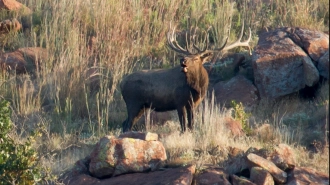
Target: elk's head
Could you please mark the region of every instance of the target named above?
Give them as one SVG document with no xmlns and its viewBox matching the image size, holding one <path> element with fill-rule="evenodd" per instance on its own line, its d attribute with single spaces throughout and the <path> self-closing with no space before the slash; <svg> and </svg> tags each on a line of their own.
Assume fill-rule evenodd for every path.
<svg viewBox="0 0 330 185">
<path fill-rule="evenodd" d="M 205 62 L 210 61 L 213 57 L 214 52 L 223 52 L 238 46 L 245 46 L 249 48 L 251 55 L 251 49 L 249 45 L 251 38 L 251 29 L 250 31 L 249 38 L 244 42 L 239 41 L 242 39 L 244 28 L 244 22 L 242 28 L 242 29 L 238 40 L 232 44 L 226 47 L 228 37 L 220 48 L 213 49 L 211 50 L 207 49 L 209 43 L 207 31 L 204 31 L 205 35 L 204 39 L 199 40 L 196 34 L 196 29 L 190 29 L 189 36 L 186 32 L 186 44 L 184 48 L 179 45 L 176 38 L 177 38 L 175 30 L 175 26 L 173 29 L 170 27 L 172 30 L 167 33 L 167 42 L 170 48 L 180 54 L 184 57 L 180 60 L 180 64 L 183 72 L 187 73 L 189 71 L 193 71 L 201 67 Z M 201 48 L 197 46 L 196 40 L 202 41 L 204 47 Z"/>
</svg>

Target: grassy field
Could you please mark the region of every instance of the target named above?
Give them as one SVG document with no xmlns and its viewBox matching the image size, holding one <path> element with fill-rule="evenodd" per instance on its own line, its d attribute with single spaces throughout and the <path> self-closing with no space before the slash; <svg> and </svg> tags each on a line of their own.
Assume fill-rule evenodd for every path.
<svg viewBox="0 0 330 185">
<path fill-rule="evenodd" d="M 27 16 L 22 13 L 9 13 L 5 11 L 0 12 L 0 20 L 16 17 L 28 27 L 19 33 L 11 33 L 2 37 L 0 45 L 3 51 L 11 51 L 23 47 L 43 47 L 48 49 L 48 60 L 42 61 L 40 69 L 31 74 L 17 76 L 10 73 L 0 73 L 0 98 L 10 101 L 13 112 L 12 119 L 16 126 L 11 135 L 18 141 L 23 141 L 29 136 L 31 131 L 39 130 L 41 134 L 33 145 L 41 157 L 42 166 L 50 168 L 52 174 L 59 175 L 76 161 L 86 156 L 99 138 L 107 134 L 119 135 L 122 121 L 126 118 L 126 109 L 118 86 L 123 76 L 140 69 L 169 68 L 178 64 L 178 57 L 166 47 L 166 34 L 170 24 L 177 26 L 181 32 L 195 25 L 204 29 L 211 27 L 210 34 L 213 44 L 220 45 L 227 35 L 230 43 L 236 40 L 243 22 L 252 30 L 252 48 L 258 40 L 257 32 L 284 26 L 296 26 L 321 31 L 329 31 L 329 0 L 314 1 L 310 0 L 273 0 L 271 4 L 257 3 L 253 5 L 252 0 L 201 0 L 187 1 L 181 0 L 147 1 L 129 0 L 118 1 L 110 0 L 77 0 L 73 1 L 61 0 L 19 0 L 33 11 L 32 16 Z M 263 138 L 254 136 L 239 138 L 232 138 L 224 127 L 223 123 L 226 116 L 231 116 L 232 110 L 215 105 L 211 94 L 199 108 L 196 119 L 196 128 L 193 133 L 179 134 L 179 121 L 175 118 L 164 126 L 138 127 L 140 129 L 156 132 L 167 136 L 163 141 L 168 153 L 170 163 L 187 163 L 194 160 L 201 168 L 205 164 L 213 164 L 224 165 L 228 152 L 226 148 L 230 146 L 245 150 L 251 147 L 262 147 L 278 143 L 289 143 L 297 153 L 298 165 L 313 167 L 324 172 L 329 172 L 329 151 L 312 153 L 306 149 L 305 141 L 302 133 L 312 124 L 329 119 L 328 109 L 329 105 L 329 86 L 326 82 L 319 91 L 317 98 L 312 101 L 299 99 L 298 96 L 291 96 L 278 101 L 263 100 L 251 113 L 249 125 L 259 125 L 268 123 L 275 127 L 272 136 Z M 208 151 L 219 146 L 222 150 L 220 155 L 211 155 Z M 236 52 L 248 53 L 243 49 L 235 49 Z M 202 113 L 206 119 L 202 125 Z"/>
</svg>

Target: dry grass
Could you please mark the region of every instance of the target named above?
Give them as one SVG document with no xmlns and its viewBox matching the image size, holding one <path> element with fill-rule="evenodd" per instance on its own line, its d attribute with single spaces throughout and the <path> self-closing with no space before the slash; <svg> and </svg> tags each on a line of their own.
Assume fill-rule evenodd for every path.
<svg viewBox="0 0 330 185">
<path fill-rule="evenodd" d="M 43 161 L 44 165 L 51 168 L 52 172 L 58 175 L 75 162 L 89 153 L 91 145 L 99 138 L 106 134 L 118 135 L 121 123 L 125 118 L 126 110 L 117 85 L 125 75 L 135 70 L 157 67 L 170 67 L 177 64 L 176 56 L 165 47 L 165 35 L 170 23 L 177 25 L 179 30 L 183 30 L 195 24 L 203 28 L 213 27 L 210 34 L 214 43 L 220 45 L 230 29 L 229 42 L 234 41 L 244 20 L 252 29 L 253 35 L 252 47 L 257 41 L 256 33 L 261 30 L 275 28 L 281 26 L 297 26 L 327 31 L 329 27 L 329 0 L 313 1 L 308 0 L 298 1 L 274 1 L 270 6 L 261 3 L 251 7 L 247 1 L 243 1 L 243 8 L 239 9 L 228 0 L 222 1 L 193 1 L 188 4 L 184 1 L 151 1 L 78 0 L 74 1 L 54 0 L 20 0 L 35 12 L 30 16 L 0 12 L 1 20 L 14 17 L 31 25 L 21 33 L 11 34 L 0 43 L 3 50 L 11 51 L 21 47 L 45 47 L 48 51 L 48 59 L 41 64 L 41 70 L 35 73 L 19 76 L 1 72 L 0 81 L 0 97 L 11 102 L 18 140 L 26 137 L 30 131 L 42 126 L 43 135 L 40 141 L 36 143 L 36 149 L 44 156 Z M 178 133 L 179 123 L 175 120 L 162 127 L 155 127 L 150 130 L 165 134 L 163 141 L 168 153 L 170 163 L 186 163 L 194 161 L 201 165 L 210 163 L 220 165 L 226 160 L 228 152 L 226 148 L 230 146 L 245 150 L 253 146 L 262 146 L 271 140 L 260 140 L 254 137 L 232 138 L 222 123 L 224 118 L 231 112 L 215 105 L 212 97 L 199 108 L 194 132 L 182 134 Z M 302 137 L 302 127 L 289 128 L 283 123 L 293 115 L 307 115 L 308 119 L 317 122 L 318 118 L 311 116 L 317 114 L 329 120 L 328 109 L 329 94 L 325 85 L 318 100 L 311 103 L 292 98 L 285 99 L 279 102 L 263 102 L 253 113 L 254 120 L 249 123 L 255 125 L 267 122 L 274 125 L 276 132 L 273 139 L 290 144 L 295 147 L 300 156 L 299 164 L 314 167 L 325 172 L 330 168 L 323 161 L 330 161 L 327 153 L 310 154 L 298 145 Z M 211 150 L 218 149 L 220 153 L 213 155 Z M 97 90 L 94 89 L 96 84 L 95 77 L 98 83 Z"/>
</svg>

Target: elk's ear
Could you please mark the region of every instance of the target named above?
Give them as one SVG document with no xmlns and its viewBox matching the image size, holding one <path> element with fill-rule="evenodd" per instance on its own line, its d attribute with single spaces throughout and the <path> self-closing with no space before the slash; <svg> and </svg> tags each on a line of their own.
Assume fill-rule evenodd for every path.
<svg viewBox="0 0 330 185">
<path fill-rule="evenodd" d="M 202 64 L 203 64 L 208 61 L 211 60 L 212 56 L 213 58 L 213 52 L 204 52 L 206 53 L 202 53 L 200 56 L 200 60 L 201 58 Z"/>
</svg>

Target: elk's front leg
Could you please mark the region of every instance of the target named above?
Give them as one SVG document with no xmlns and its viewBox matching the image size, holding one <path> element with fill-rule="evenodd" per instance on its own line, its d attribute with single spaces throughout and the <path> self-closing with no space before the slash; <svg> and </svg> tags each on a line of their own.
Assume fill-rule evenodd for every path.
<svg viewBox="0 0 330 185">
<path fill-rule="evenodd" d="M 185 107 L 181 107 L 177 109 L 178 114 L 181 127 L 181 131 L 183 134 L 186 130 L 186 111 Z"/>
</svg>

